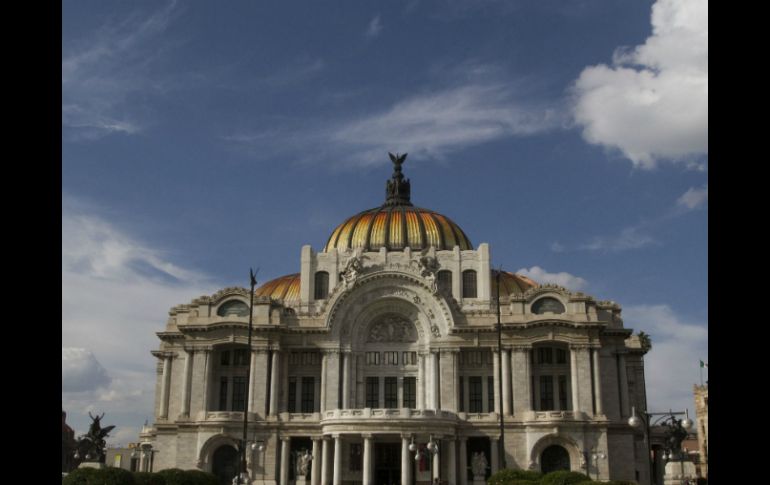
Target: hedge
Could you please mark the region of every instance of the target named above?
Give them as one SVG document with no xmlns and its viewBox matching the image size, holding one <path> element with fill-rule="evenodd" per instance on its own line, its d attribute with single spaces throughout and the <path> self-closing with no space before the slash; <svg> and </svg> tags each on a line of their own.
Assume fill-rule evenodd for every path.
<svg viewBox="0 0 770 485">
<path fill-rule="evenodd" d="M 166 485 L 166 481 L 163 475 L 157 473 L 145 472 L 134 472 L 133 475 L 134 475 L 135 485 Z"/>
<path fill-rule="evenodd" d="M 542 473 L 536 471 L 515 469 L 504 469 L 497 472 L 490 477 L 487 483 L 490 485 L 531 485 L 526 482 L 532 482 L 533 485 L 537 485 L 542 476 Z"/>
<path fill-rule="evenodd" d="M 134 477 L 132 473 L 124 469 L 109 467 L 100 469 L 92 468 L 78 468 L 74 470 L 63 479 L 62 485 L 135 485 Z"/>
<path fill-rule="evenodd" d="M 543 476 L 539 483 L 542 485 L 576 485 L 582 482 L 591 481 L 590 477 L 578 472 L 568 471 L 554 471 Z"/>
</svg>

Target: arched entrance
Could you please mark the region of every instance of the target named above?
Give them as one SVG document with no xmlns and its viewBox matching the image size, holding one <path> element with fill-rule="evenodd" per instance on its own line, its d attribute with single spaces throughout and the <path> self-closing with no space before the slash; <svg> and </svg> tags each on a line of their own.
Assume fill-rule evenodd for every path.
<svg viewBox="0 0 770 485">
<path fill-rule="evenodd" d="M 541 469 L 543 473 L 548 473 L 554 471 L 563 470 L 570 471 L 570 460 L 569 455 L 566 449 L 558 445 L 550 445 L 542 453 L 540 461 L 541 461 Z"/>
<path fill-rule="evenodd" d="M 238 452 L 233 446 L 227 445 L 222 445 L 213 454 L 212 463 L 212 473 L 217 476 L 221 485 L 229 485 L 232 483 L 232 479 L 236 476 L 238 468 Z"/>
</svg>

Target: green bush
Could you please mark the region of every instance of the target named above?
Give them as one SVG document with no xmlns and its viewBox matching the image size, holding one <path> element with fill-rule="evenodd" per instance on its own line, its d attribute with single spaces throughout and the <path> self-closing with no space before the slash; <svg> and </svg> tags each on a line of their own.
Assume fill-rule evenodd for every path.
<svg viewBox="0 0 770 485">
<path fill-rule="evenodd" d="M 109 467 L 104 469 L 86 468 L 78 468 L 68 475 L 62 482 L 63 485 L 135 485 L 133 474 L 126 470 L 118 468 Z"/>
<path fill-rule="evenodd" d="M 576 485 L 582 482 L 591 481 L 590 477 L 578 472 L 566 471 L 554 471 L 543 476 L 540 482 L 543 485 Z"/>
<path fill-rule="evenodd" d="M 536 485 L 542 476 L 541 472 L 527 470 L 511 469 L 503 469 L 492 475 L 487 482 L 490 485 L 531 485 L 526 482 L 533 482 L 533 485 Z"/>
<path fill-rule="evenodd" d="M 607 485 L 636 485 L 636 482 L 631 481 L 619 480 L 611 480 L 613 481 L 603 482 L 603 483 Z"/>
<path fill-rule="evenodd" d="M 175 468 L 160 471 L 156 474 L 165 480 L 164 485 L 219 485 L 219 481 L 215 475 L 197 470 L 183 470 Z"/>
<path fill-rule="evenodd" d="M 143 472 L 133 472 L 134 477 L 135 485 L 166 485 L 166 482 L 164 476 L 157 473 Z"/>
</svg>

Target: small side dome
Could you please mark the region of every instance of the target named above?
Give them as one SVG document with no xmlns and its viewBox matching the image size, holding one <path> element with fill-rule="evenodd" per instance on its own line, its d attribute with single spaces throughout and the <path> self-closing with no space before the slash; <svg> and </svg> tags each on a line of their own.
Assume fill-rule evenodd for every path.
<svg viewBox="0 0 770 485">
<path fill-rule="evenodd" d="M 300 272 L 288 275 L 282 276 L 265 283 L 255 290 L 255 297 L 266 296 L 275 299 L 279 299 L 287 301 L 299 300 L 300 290 Z"/>
<path fill-rule="evenodd" d="M 496 299 L 497 291 L 497 274 L 500 273 L 500 297 L 503 299 L 512 295 L 521 295 L 531 288 L 539 286 L 538 283 L 525 276 L 505 271 L 500 271 L 492 269 L 491 274 L 491 296 Z"/>
</svg>

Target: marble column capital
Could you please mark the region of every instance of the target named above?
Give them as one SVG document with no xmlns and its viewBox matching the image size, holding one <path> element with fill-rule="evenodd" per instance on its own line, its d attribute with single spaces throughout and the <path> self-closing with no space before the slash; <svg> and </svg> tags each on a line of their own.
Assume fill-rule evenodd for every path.
<svg viewBox="0 0 770 485">
<path fill-rule="evenodd" d="M 581 351 L 590 349 L 592 345 L 586 344 L 581 344 L 570 344 L 569 347 L 570 350 L 577 350 Z"/>
<path fill-rule="evenodd" d="M 518 344 L 520 345 L 512 345 L 511 348 L 514 352 L 527 352 L 532 350 L 532 346 L 530 345 L 524 345 Z"/>
<path fill-rule="evenodd" d="M 442 354 L 458 354 L 460 351 L 460 349 L 458 348 L 442 348 L 438 350 Z"/>
<path fill-rule="evenodd" d="M 373 433 L 361 433 L 360 435 L 363 439 L 368 440 L 373 439 L 374 435 Z"/>
<path fill-rule="evenodd" d="M 319 351 L 324 355 L 338 355 L 342 353 L 343 353 L 342 349 L 336 348 L 324 348 Z"/>
</svg>

